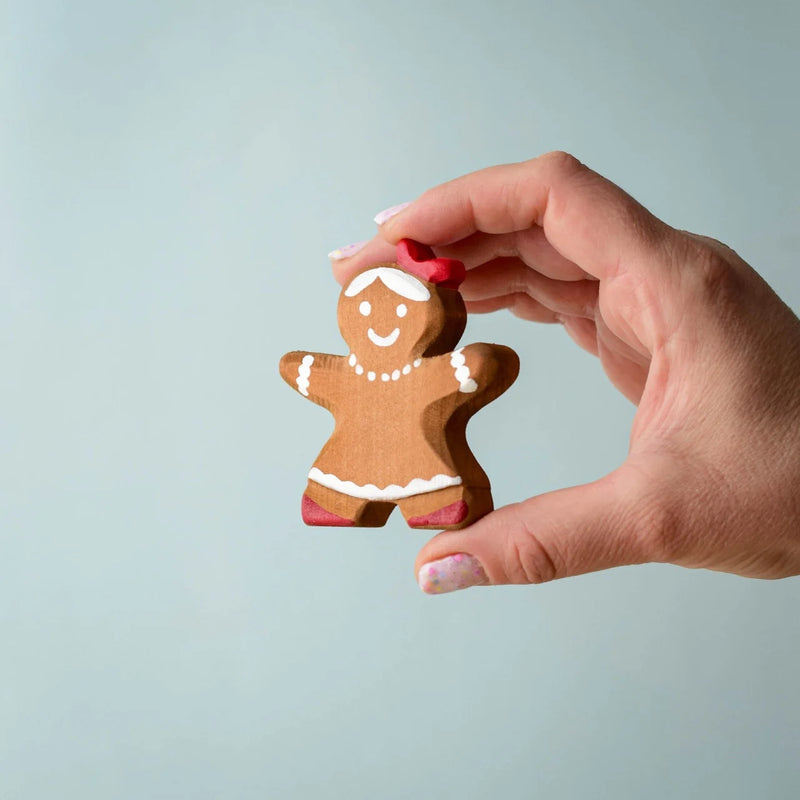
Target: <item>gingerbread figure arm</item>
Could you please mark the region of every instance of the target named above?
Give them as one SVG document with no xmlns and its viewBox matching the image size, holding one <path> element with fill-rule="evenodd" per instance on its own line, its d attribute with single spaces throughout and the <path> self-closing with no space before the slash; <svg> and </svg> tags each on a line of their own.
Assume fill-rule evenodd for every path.
<svg viewBox="0 0 800 800">
<path fill-rule="evenodd" d="M 457 349 L 450 353 L 437 358 L 437 374 L 446 376 L 437 380 L 436 385 L 441 393 L 439 398 L 453 397 L 459 406 L 469 404 L 480 408 L 498 397 L 512 385 L 519 373 L 519 358 L 513 350 L 503 345 L 483 343 L 475 343 Z"/>
<path fill-rule="evenodd" d="M 282 356 L 280 363 L 280 374 L 291 387 L 313 402 L 331 410 L 333 401 L 344 374 L 346 359 L 341 356 L 322 353 L 310 353 L 302 351 L 294 351 Z"/>
</svg>

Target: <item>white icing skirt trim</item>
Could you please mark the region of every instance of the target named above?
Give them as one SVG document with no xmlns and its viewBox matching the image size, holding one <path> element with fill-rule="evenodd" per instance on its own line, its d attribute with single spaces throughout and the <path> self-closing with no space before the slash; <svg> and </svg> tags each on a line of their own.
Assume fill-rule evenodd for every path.
<svg viewBox="0 0 800 800">
<path fill-rule="evenodd" d="M 326 487 L 347 495 L 361 499 L 377 501 L 392 501 L 416 495 L 435 491 L 453 486 L 460 485 L 462 481 L 461 477 L 439 474 L 430 479 L 415 478 L 403 487 L 393 484 L 381 489 L 373 484 L 359 485 L 351 481 L 344 481 L 332 474 L 326 474 L 314 466 L 309 473 L 309 479 Z"/>
</svg>

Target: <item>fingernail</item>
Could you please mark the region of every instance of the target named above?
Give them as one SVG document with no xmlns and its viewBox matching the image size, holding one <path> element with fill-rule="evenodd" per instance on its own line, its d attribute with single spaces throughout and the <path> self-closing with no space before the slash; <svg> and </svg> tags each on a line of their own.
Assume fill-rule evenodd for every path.
<svg viewBox="0 0 800 800">
<path fill-rule="evenodd" d="M 387 221 L 411 205 L 411 202 L 407 202 L 393 206 L 382 211 L 374 217 L 374 221 L 379 227 Z"/>
<path fill-rule="evenodd" d="M 480 562 L 473 556 L 459 553 L 426 564 L 419 570 L 418 579 L 421 590 L 428 594 L 435 594 L 451 592 L 479 585 L 485 585 L 489 583 L 487 576 Z"/>
<path fill-rule="evenodd" d="M 335 261 L 346 259 L 354 255 L 365 247 L 369 240 L 365 240 L 363 241 L 355 242 L 331 251 L 328 255 L 328 259 Z"/>
</svg>

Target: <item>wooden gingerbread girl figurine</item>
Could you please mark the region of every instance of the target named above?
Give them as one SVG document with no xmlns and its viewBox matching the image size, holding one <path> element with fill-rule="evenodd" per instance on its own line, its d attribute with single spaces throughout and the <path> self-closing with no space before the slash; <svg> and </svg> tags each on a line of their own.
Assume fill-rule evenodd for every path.
<svg viewBox="0 0 800 800">
<path fill-rule="evenodd" d="M 336 428 L 313 464 L 302 502 L 302 519 L 309 525 L 344 526 L 382 526 L 397 505 L 411 528 L 462 528 L 493 509 L 489 480 L 467 445 L 465 425 L 473 414 L 504 392 L 517 379 L 519 359 L 512 349 L 496 344 L 473 344 L 454 350 L 466 326 L 466 310 L 458 288 L 466 273 L 460 261 L 435 257 L 429 247 L 404 239 L 397 246 L 397 263 L 381 263 L 357 273 L 341 292 L 338 308 L 339 329 L 350 348 L 350 357 L 294 351 L 281 358 L 280 373 L 287 383 L 307 398 L 333 412 Z"/>
</svg>

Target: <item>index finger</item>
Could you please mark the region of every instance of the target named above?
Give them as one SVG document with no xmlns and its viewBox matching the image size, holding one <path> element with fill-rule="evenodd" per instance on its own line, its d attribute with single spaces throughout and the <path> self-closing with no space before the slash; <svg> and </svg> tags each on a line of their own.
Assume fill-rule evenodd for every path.
<svg viewBox="0 0 800 800">
<path fill-rule="evenodd" d="M 597 278 L 611 277 L 626 267 L 652 262 L 671 229 L 620 188 L 566 153 L 554 151 L 529 161 L 486 168 L 466 175 L 428 190 L 408 207 L 382 224 L 381 233 L 390 243 L 409 237 L 435 247 L 462 240 L 478 231 L 493 234 L 507 234 L 541 226 L 549 242 L 557 252 Z"/>
</svg>

